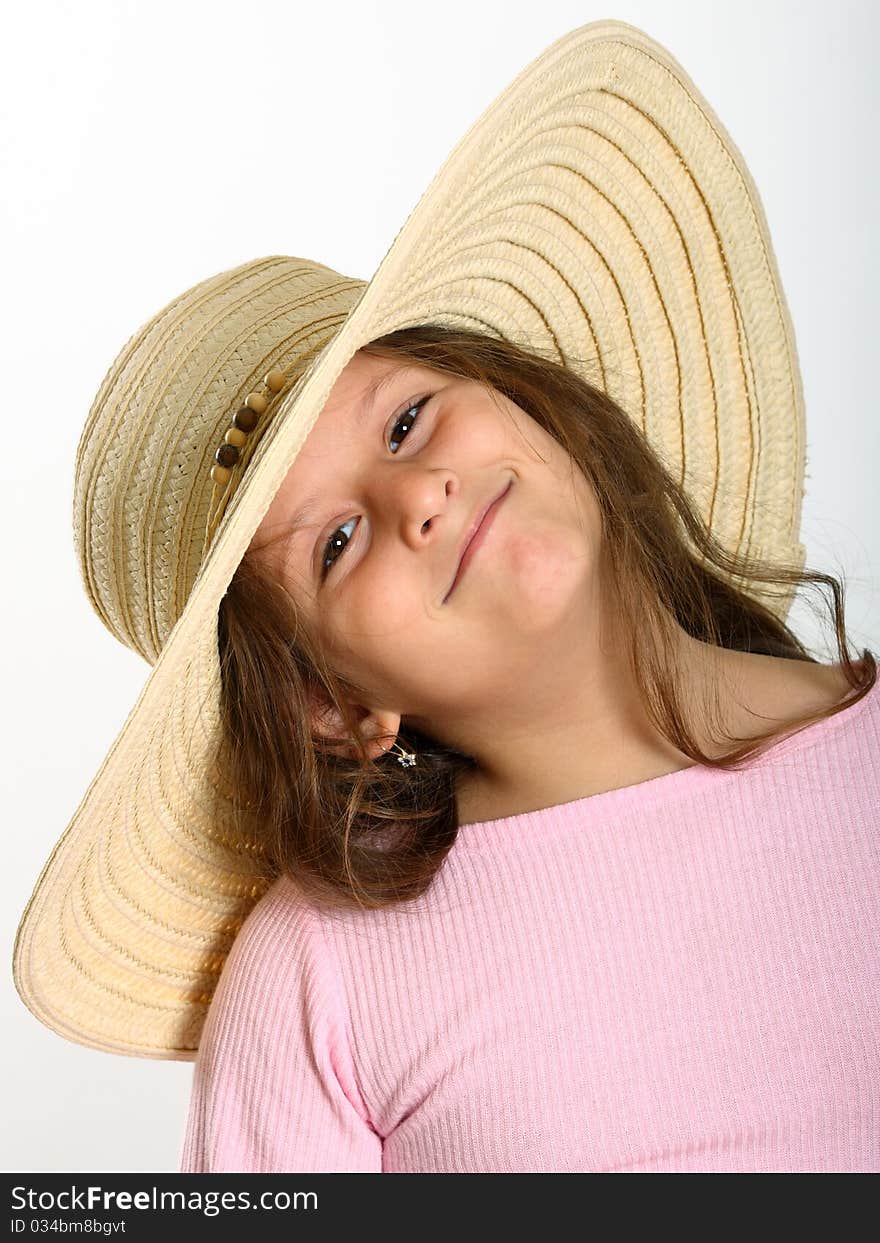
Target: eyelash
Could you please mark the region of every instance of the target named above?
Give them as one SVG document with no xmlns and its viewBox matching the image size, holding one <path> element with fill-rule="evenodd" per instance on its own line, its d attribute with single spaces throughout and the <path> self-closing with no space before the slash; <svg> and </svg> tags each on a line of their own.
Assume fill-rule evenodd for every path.
<svg viewBox="0 0 880 1243">
<path fill-rule="evenodd" d="M 410 422 L 404 437 L 404 439 L 409 435 L 413 425 L 417 421 L 418 415 L 407 421 L 406 417 L 414 410 L 420 412 L 430 399 L 433 394 L 428 395 L 416 401 L 410 401 L 402 411 L 395 417 L 391 428 L 392 432 L 403 421 Z M 320 581 L 323 582 L 328 576 L 344 551 L 348 544 L 350 537 L 346 537 L 346 541 L 339 550 L 339 555 L 327 565 L 328 554 L 334 541 L 342 527 L 337 527 L 332 533 L 324 547 L 324 552 L 320 569 Z M 399 439 L 390 441 L 398 446 L 403 442 Z M 348 525 L 346 521 L 342 526 Z"/>
</svg>

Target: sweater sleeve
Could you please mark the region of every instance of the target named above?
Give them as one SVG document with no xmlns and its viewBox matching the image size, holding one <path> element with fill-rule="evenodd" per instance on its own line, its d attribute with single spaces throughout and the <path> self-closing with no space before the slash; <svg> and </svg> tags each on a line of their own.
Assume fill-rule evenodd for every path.
<svg viewBox="0 0 880 1243">
<path fill-rule="evenodd" d="M 194 1068 L 189 1109 L 179 1165 L 180 1173 L 233 1172 L 382 1172 L 382 1137 L 374 1130 L 358 1086 L 348 1037 L 347 1012 L 342 987 L 315 913 L 305 902 L 281 903 L 271 888 L 249 913 L 230 950 L 205 1019 Z"/>
</svg>

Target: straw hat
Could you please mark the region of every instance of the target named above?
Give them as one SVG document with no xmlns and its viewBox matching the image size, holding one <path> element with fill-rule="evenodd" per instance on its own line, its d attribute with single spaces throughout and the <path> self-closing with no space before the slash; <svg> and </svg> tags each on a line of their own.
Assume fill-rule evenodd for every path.
<svg viewBox="0 0 880 1243">
<path fill-rule="evenodd" d="M 757 190 L 738 150 L 689 77 L 665 49 L 631 25 L 600 20 L 559 38 L 518 75 L 456 145 L 367 283 L 307 259 L 273 255 L 226 270 L 174 298 L 127 341 L 99 387 L 77 449 L 74 500 L 75 541 L 87 595 L 108 630 L 152 665 L 141 694 L 40 875 L 20 922 L 14 949 L 14 979 L 23 1002 L 43 1024 L 69 1040 L 113 1053 L 194 1061 L 209 1002 L 237 930 L 263 891 L 255 844 L 235 840 L 223 818 L 208 817 L 212 787 L 223 782 L 212 761 L 219 728 L 218 606 L 237 566 L 343 368 L 359 348 L 378 336 L 424 321 L 471 328 L 549 352 L 610 393 L 633 418 L 726 548 L 803 566 L 804 551 L 798 540 L 805 464 L 803 402 L 793 331 Z M 791 596 L 764 601 L 783 619 Z"/>
</svg>

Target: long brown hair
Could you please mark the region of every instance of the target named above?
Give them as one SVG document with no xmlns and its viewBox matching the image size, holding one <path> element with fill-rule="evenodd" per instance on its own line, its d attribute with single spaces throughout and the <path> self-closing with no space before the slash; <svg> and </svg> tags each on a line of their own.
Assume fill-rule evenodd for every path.
<svg viewBox="0 0 880 1243">
<path fill-rule="evenodd" d="M 877 677 L 873 653 L 863 650 L 861 680 L 847 650 L 842 585 L 833 575 L 760 561 L 726 552 L 709 531 L 689 499 L 621 407 L 568 366 L 512 343 L 468 330 L 422 325 L 394 332 L 363 347 L 363 354 L 420 365 L 486 385 L 513 401 L 565 447 L 593 487 L 601 511 L 603 584 L 608 582 L 625 629 L 632 670 L 651 721 L 675 747 L 701 765 L 737 769 L 778 736 L 837 713 L 868 693 Z M 458 834 L 456 788 L 459 777 L 476 767 L 474 759 L 401 722 L 399 741 L 418 752 L 416 767 L 400 767 L 393 753 L 372 761 L 360 745 L 357 758 L 344 758 L 322 747 L 320 734 L 313 733 L 313 712 L 319 704 L 333 704 L 357 746 L 357 719 L 348 702 L 368 702 L 362 688 L 334 673 L 318 639 L 289 593 L 246 553 L 220 604 L 218 630 L 223 685 L 221 763 L 229 788 L 237 791 L 236 822 L 257 843 L 267 881 L 285 872 L 311 900 L 326 909 L 376 909 L 412 900 L 426 891 Z M 750 590 L 735 585 L 738 576 L 782 591 L 783 599 L 805 585 L 823 585 L 831 591 L 839 659 L 856 696 L 810 715 L 775 723 L 762 734 L 738 742 L 718 758 L 702 752 L 670 663 L 676 626 L 704 643 L 736 650 L 816 662 L 792 631 Z"/>
</svg>

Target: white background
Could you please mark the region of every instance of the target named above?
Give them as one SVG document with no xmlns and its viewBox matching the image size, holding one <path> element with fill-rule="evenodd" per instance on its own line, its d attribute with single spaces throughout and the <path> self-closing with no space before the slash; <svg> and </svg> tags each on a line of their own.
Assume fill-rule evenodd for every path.
<svg viewBox="0 0 880 1243">
<path fill-rule="evenodd" d="M 10 1172 L 176 1171 L 193 1065 L 114 1056 L 70 1043 L 40 1024 L 21 1003 L 11 979 L 14 932 L 40 870 L 121 727 L 150 670 L 138 657 L 113 640 L 94 615 L 80 584 L 70 531 L 74 457 L 81 428 L 105 370 L 132 332 L 172 297 L 206 277 L 258 256 L 282 253 L 312 257 L 347 275 L 368 279 L 451 148 L 512 78 L 559 36 L 587 22 L 611 16 L 639 26 L 670 50 L 717 112 L 752 171 L 763 201 L 797 337 L 808 416 L 807 490 L 802 531 L 809 566 L 845 577 L 848 631 L 856 647 L 880 648 L 877 383 L 878 341 L 877 7 L 876 3 L 689 2 L 520 4 L 505 0 L 317 4 L 167 0 L 34 0 L 5 9 L 2 102 L 4 431 L 0 459 L 3 531 L 3 804 L 6 863 L 3 869 L 3 1170 Z M 827 633 L 797 604 L 790 623 L 814 647 Z"/>
</svg>

